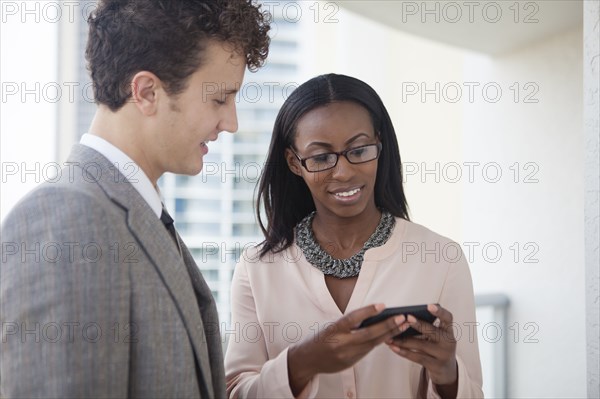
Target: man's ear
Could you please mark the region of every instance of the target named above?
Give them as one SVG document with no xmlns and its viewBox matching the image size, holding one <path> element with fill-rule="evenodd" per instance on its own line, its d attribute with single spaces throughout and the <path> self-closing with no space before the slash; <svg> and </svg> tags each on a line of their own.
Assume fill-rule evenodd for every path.
<svg viewBox="0 0 600 399">
<path fill-rule="evenodd" d="M 146 71 L 140 71 L 131 79 L 131 100 L 143 115 L 148 116 L 154 115 L 157 111 L 158 107 L 158 100 L 163 93 L 165 93 L 161 80 L 153 73 Z"/>
<path fill-rule="evenodd" d="M 289 168 L 291 172 L 299 176 L 302 176 L 300 168 L 302 167 L 299 160 L 298 159 L 292 151 L 288 148 L 286 148 L 285 153 L 285 157 Z"/>
</svg>

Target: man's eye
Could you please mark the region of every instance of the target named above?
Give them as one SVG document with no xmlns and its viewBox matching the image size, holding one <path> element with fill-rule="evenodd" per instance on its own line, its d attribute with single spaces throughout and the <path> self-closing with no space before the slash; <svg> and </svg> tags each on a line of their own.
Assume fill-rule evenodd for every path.
<svg viewBox="0 0 600 399">
<path fill-rule="evenodd" d="M 213 101 L 219 105 L 223 105 L 227 102 L 224 100 L 215 100 Z"/>
</svg>

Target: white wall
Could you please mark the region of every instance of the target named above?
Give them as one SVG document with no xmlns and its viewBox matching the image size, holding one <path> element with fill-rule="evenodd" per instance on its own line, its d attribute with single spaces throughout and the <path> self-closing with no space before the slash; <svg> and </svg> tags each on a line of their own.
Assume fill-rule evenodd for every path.
<svg viewBox="0 0 600 399">
<path fill-rule="evenodd" d="M 497 162 L 502 168 L 503 176 L 497 184 L 480 180 L 464 186 L 464 236 L 466 240 L 498 243 L 503 252 L 497 263 L 489 262 L 479 253 L 472 267 L 477 292 L 500 291 L 507 293 L 511 301 L 508 323 L 514 330 L 505 332 L 509 335 L 508 359 L 509 397 L 584 397 L 586 393 L 585 362 L 585 333 L 583 220 L 582 97 L 582 30 L 576 29 L 508 55 L 493 59 L 469 57 L 465 71 L 465 80 L 484 82 L 497 82 L 503 89 L 519 82 L 522 87 L 528 82 L 532 83 L 522 94 L 539 90 L 530 100 L 537 99 L 538 103 L 525 103 L 522 95 L 516 104 L 513 91 L 507 90 L 498 103 L 476 102 L 466 108 L 463 141 L 465 159 L 483 162 Z M 516 161 L 520 164 L 520 175 L 516 180 L 514 169 L 509 169 Z M 528 174 L 534 172 L 537 182 L 524 182 Z M 509 248 L 518 241 L 520 259 L 514 259 L 517 247 Z M 527 263 L 523 256 L 537 251 L 529 260 L 538 263 Z M 496 257 L 492 250 L 487 259 Z"/>
<path fill-rule="evenodd" d="M 595 398 L 600 397 L 600 327 L 599 323 L 600 311 L 600 234 L 599 230 L 600 210 L 600 111 L 600 2 L 592 0 L 584 1 L 584 74 L 585 164 L 585 232 L 586 254 L 586 273 L 587 359 L 588 398 Z"/>
</svg>

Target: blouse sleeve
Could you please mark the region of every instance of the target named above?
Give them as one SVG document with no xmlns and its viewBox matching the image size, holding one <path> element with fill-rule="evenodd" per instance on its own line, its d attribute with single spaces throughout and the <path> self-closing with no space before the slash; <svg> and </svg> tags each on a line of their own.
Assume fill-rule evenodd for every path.
<svg viewBox="0 0 600 399">
<path fill-rule="evenodd" d="M 482 383 L 482 375 L 478 345 L 478 340 L 476 326 L 475 304 L 472 280 L 468 264 L 461 250 L 461 255 L 457 261 L 449 265 L 447 277 L 439 299 L 439 304 L 451 312 L 453 316 L 453 327 L 457 343 L 456 354 L 458 369 L 458 385 L 457 398 L 483 398 Z M 428 378 L 427 398 L 440 398 L 432 382 Z"/>
<path fill-rule="evenodd" d="M 227 389 L 228 398 L 289 398 L 293 397 L 289 383 L 287 361 L 288 348 L 286 348 L 274 358 L 269 359 L 263 328 L 259 321 L 247 268 L 242 256 L 235 269 L 232 281 L 231 305 L 232 309 L 232 330 L 237 333 L 230 335 L 225 358 L 225 366 Z M 314 377 L 297 398 L 310 398 L 315 397 L 318 389 L 318 377 Z M 250 339 L 246 339 L 241 332 L 246 331 L 248 325 L 262 329 L 258 337 L 254 336 Z"/>
</svg>

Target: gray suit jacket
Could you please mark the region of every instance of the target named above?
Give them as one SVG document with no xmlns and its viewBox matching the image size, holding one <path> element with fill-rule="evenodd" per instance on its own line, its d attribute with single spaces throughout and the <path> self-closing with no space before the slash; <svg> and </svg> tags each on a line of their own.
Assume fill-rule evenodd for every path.
<svg viewBox="0 0 600 399">
<path fill-rule="evenodd" d="M 221 343 L 216 306 L 210 291 L 186 247 L 182 246 L 183 258 L 165 227 L 130 183 L 106 158 L 91 148 L 76 144 L 59 180 L 43 184 L 25 197 L 6 218 L 2 228 L 2 265 L 0 271 L 0 309 L 2 325 L 0 345 L 0 397 L 170 397 L 226 397 Z M 199 273 L 192 280 L 189 272 Z"/>
</svg>

